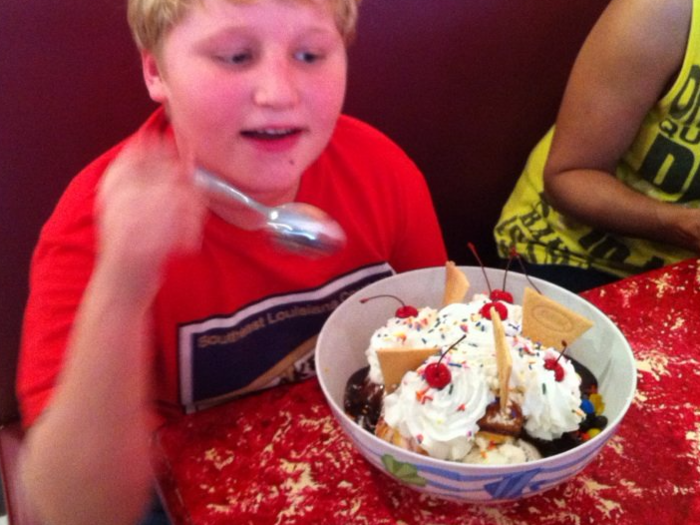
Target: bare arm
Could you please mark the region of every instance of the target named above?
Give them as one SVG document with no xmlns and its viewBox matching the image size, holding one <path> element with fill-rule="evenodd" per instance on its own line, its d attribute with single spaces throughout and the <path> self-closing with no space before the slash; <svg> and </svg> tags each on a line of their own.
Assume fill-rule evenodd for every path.
<svg viewBox="0 0 700 525">
<path fill-rule="evenodd" d="M 151 379 L 150 307 L 159 287 L 163 264 L 171 253 L 195 249 L 198 244 L 205 208 L 176 157 L 173 148 L 160 143 L 158 139 L 142 136 L 135 145 L 124 151 L 108 170 L 101 188 L 98 219 L 99 255 L 75 322 L 66 354 L 66 362 L 48 407 L 29 430 L 22 467 L 24 484 L 41 517 L 51 524 L 133 524 L 141 517 L 152 486 L 149 452 L 152 418 L 149 407 Z"/>
<path fill-rule="evenodd" d="M 646 114 L 672 82 L 681 65 L 688 35 L 691 4 L 690 0 L 613 0 L 588 36 L 573 68 L 558 117 L 551 152 L 544 173 L 545 190 L 548 198 L 558 210 L 591 226 L 625 235 L 656 240 L 700 251 L 700 212 L 657 201 L 630 189 L 613 176 L 616 165 L 634 139 Z"/>
</svg>

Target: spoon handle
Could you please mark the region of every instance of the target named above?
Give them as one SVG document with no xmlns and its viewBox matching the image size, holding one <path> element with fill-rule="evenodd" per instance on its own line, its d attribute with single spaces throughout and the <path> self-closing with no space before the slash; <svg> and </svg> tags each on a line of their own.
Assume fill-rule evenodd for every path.
<svg viewBox="0 0 700 525">
<path fill-rule="evenodd" d="M 202 168 L 196 168 L 194 176 L 196 184 L 205 189 L 231 198 L 245 205 L 263 215 L 267 216 L 269 209 L 266 207 L 210 172 Z"/>
</svg>

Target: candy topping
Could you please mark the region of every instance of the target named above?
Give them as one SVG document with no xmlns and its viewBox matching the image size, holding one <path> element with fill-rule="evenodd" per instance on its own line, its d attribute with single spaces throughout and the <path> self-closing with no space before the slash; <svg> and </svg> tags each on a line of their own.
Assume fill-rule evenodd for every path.
<svg viewBox="0 0 700 525">
<path fill-rule="evenodd" d="M 581 404 L 581 410 L 586 414 L 595 414 L 595 408 L 593 404 L 590 400 L 591 399 L 587 399 L 583 398 Z"/>
</svg>

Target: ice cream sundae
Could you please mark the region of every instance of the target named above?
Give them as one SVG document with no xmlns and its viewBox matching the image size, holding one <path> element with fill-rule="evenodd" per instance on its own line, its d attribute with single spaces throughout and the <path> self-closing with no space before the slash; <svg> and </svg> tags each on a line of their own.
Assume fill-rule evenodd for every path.
<svg viewBox="0 0 700 525">
<path fill-rule="evenodd" d="M 465 303 L 469 285 L 463 274 L 451 263 L 446 267 L 446 288 L 442 308 L 410 308 L 405 305 L 372 335 L 366 351 L 368 366 L 352 376 L 346 390 L 345 407 L 348 414 L 367 430 L 400 447 L 441 459 L 460 462 L 498 464 L 527 462 L 571 448 L 605 425 L 602 401 L 597 394 L 595 378 L 587 369 L 566 355 L 567 345 L 591 326 L 589 321 L 542 296 L 535 290 L 527 289 L 522 306 L 510 303 L 507 291 L 500 294 L 477 292 Z"/>
</svg>

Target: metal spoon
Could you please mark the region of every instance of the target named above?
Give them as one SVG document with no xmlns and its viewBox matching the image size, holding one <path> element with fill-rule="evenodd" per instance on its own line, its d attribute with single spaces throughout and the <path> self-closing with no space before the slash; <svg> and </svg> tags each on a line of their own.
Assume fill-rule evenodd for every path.
<svg viewBox="0 0 700 525">
<path fill-rule="evenodd" d="M 341 226 L 324 211 L 310 204 L 294 202 L 272 207 L 261 204 L 212 173 L 198 167 L 195 172 L 195 182 L 206 190 L 220 195 L 239 203 L 260 214 L 262 221 L 253 229 L 265 229 L 283 247 L 292 252 L 311 257 L 333 254 L 343 248 L 346 242 L 346 236 Z"/>
</svg>

